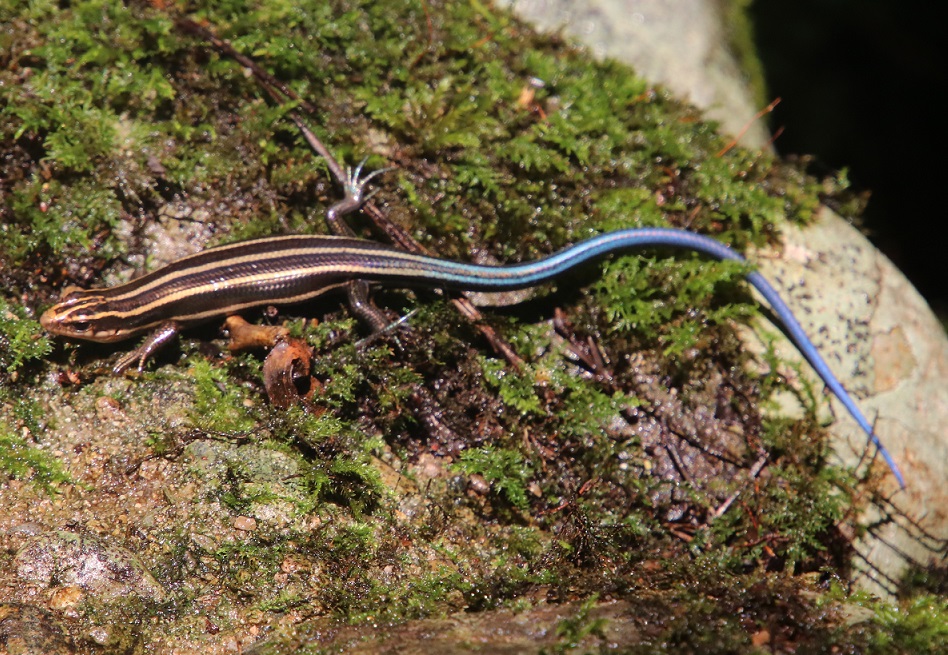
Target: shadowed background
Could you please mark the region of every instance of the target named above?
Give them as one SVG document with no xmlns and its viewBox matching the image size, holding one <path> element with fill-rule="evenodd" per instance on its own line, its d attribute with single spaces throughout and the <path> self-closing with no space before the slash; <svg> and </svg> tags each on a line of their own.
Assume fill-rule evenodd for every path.
<svg viewBox="0 0 948 655">
<path fill-rule="evenodd" d="M 782 97 L 769 122 L 772 130 L 784 128 L 774 144 L 780 154 L 815 154 L 819 173 L 846 167 L 855 191 L 871 191 L 862 223 L 870 238 L 909 278 L 927 300 L 944 325 L 948 320 L 948 267 L 944 253 L 948 243 L 948 222 L 942 193 L 945 150 L 944 106 L 936 95 L 943 83 L 943 22 L 934 16 L 936 4 L 915 0 L 800 0 L 790 3 L 777 0 L 756 0 L 750 7 L 760 59 L 763 64 L 768 97 Z"/>
</svg>

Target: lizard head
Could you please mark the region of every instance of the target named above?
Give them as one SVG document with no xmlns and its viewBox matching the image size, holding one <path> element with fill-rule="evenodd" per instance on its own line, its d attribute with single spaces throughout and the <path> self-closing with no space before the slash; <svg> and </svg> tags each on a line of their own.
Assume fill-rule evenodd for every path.
<svg viewBox="0 0 948 655">
<path fill-rule="evenodd" d="M 60 301 L 45 311 L 40 318 L 41 325 L 52 334 L 65 337 L 100 342 L 115 342 L 129 337 L 135 331 L 123 327 L 119 316 L 114 312 L 109 310 L 109 301 L 98 290 L 85 290 L 67 286 Z"/>
</svg>

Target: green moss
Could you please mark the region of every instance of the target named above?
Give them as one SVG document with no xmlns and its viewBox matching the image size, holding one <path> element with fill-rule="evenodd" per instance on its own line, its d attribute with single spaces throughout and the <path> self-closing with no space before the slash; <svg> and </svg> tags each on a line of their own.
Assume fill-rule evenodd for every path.
<svg viewBox="0 0 948 655">
<path fill-rule="evenodd" d="M 4 423 L 0 421 L 0 474 L 11 477 L 30 481 L 48 492 L 54 492 L 58 485 L 72 481 L 60 462 L 48 452 L 34 446 L 29 445 L 26 440 L 18 436 Z"/>
<path fill-rule="evenodd" d="M 52 349 L 52 345 L 48 336 L 44 334 L 38 322 L 29 318 L 26 310 L 22 307 L 10 304 L 0 297 L 0 372 L 11 374 L 29 361 L 39 359 L 50 353 Z M 0 375 L 0 381 L 4 376 Z"/>
<path fill-rule="evenodd" d="M 189 375 L 194 381 L 194 407 L 191 414 L 192 420 L 196 426 L 204 430 L 224 434 L 241 434 L 252 430 L 256 423 L 244 402 L 247 397 L 245 392 L 238 387 L 228 383 L 226 369 L 216 367 L 205 359 L 196 359 L 191 365 Z"/>
<path fill-rule="evenodd" d="M 140 202 L 149 182 L 142 176 L 150 153 L 157 150 L 157 132 L 147 127 L 148 115 L 167 108 L 175 93 L 153 58 L 166 50 L 170 21 L 158 15 L 146 17 L 133 15 L 127 8 L 107 2 L 84 2 L 65 12 L 48 3 L 33 3 L 16 19 L 20 34 L 11 44 L 10 58 L 23 58 L 35 64 L 28 69 L 28 80 L 16 80 L 9 70 L 0 89 L 0 138 L 40 149 L 39 169 L 26 177 L 14 176 L 10 205 L 15 222 L 3 226 L 6 235 L 2 249 L 12 264 L 23 261 L 33 253 L 49 250 L 58 256 L 78 254 L 106 235 L 101 254 L 108 257 L 121 249 L 111 235 L 117 223 L 121 204 L 120 196 Z"/>
<path fill-rule="evenodd" d="M 463 452 L 454 468 L 469 475 L 476 474 L 481 475 L 491 486 L 492 491 L 503 496 L 511 505 L 522 511 L 526 511 L 528 503 L 526 486 L 532 474 L 531 467 L 519 452 L 506 449 L 470 449 Z"/>
<path fill-rule="evenodd" d="M 919 593 L 902 598 L 897 603 L 881 600 L 864 592 L 850 592 L 843 581 L 833 580 L 816 604 L 820 608 L 831 608 L 840 613 L 846 620 L 846 628 L 840 628 L 836 636 L 837 643 L 855 643 L 865 652 L 874 654 L 893 653 L 934 653 L 943 651 L 948 635 L 948 601 L 944 594 Z"/>
<path fill-rule="evenodd" d="M 867 599 L 867 605 L 874 609 L 873 628 L 868 653 L 887 653 L 898 652 L 911 653 L 936 652 L 948 642 L 948 601 L 945 597 L 923 594 L 897 606 Z"/>
<path fill-rule="evenodd" d="M 280 561 L 289 548 L 284 540 L 273 541 L 250 538 L 252 539 L 229 541 L 219 546 L 212 554 L 219 573 L 228 578 L 230 583 L 239 587 L 239 591 L 255 596 L 265 592 L 267 586 L 271 583 L 273 574 L 278 570 Z"/>
<path fill-rule="evenodd" d="M 191 418 L 196 427 L 213 435 L 252 438 L 257 454 L 228 456 L 223 484 L 219 492 L 219 499 L 234 511 L 252 513 L 251 508 L 276 501 L 291 503 L 301 515 L 310 512 L 322 502 L 328 501 L 344 505 L 357 515 L 375 506 L 384 489 L 371 457 L 381 443 L 366 437 L 351 425 L 330 413 L 305 411 L 298 407 L 285 410 L 268 409 L 248 400 L 247 394 L 238 387 L 227 383 L 227 376 L 233 374 L 233 369 L 215 367 L 204 360 L 196 359 L 189 371 L 194 387 L 194 401 Z M 292 468 L 283 474 L 287 479 L 270 480 L 260 465 L 269 458 L 274 458 L 273 472 L 280 470 L 279 461 Z M 323 457 L 315 459 L 304 455 L 315 451 L 324 453 Z M 288 484 L 287 488 L 279 492 L 279 486 Z"/>
<path fill-rule="evenodd" d="M 735 320 L 746 319 L 755 313 L 752 305 L 736 303 L 721 304 L 722 290 L 730 283 L 742 279 L 747 267 L 737 262 L 721 262 L 709 263 L 696 258 L 683 260 L 661 260 L 638 257 L 623 257 L 607 264 L 601 277 L 594 285 L 597 296 L 596 301 L 602 304 L 609 327 L 613 331 L 633 330 L 655 339 L 662 345 L 666 356 L 678 356 L 696 345 L 703 331 L 710 325 L 726 325 Z"/>
<path fill-rule="evenodd" d="M 558 623 L 555 630 L 556 635 L 561 641 L 557 646 L 551 649 L 549 653 L 567 653 L 577 648 L 582 640 L 592 635 L 605 639 L 604 629 L 607 623 L 605 619 L 594 619 L 590 617 L 590 611 L 595 607 L 598 600 L 598 595 L 594 594 L 579 607 L 574 615 L 563 620 Z"/>
</svg>

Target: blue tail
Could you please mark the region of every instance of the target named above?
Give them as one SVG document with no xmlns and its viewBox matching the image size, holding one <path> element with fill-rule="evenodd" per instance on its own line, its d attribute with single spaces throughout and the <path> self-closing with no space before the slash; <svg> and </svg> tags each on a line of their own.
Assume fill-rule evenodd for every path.
<svg viewBox="0 0 948 655">
<path fill-rule="evenodd" d="M 430 264 L 429 274 L 445 284 L 469 289 L 496 290 L 529 287 L 552 279 L 584 263 L 610 254 L 637 248 L 662 246 L 697 251 L 719 259 L 746 262 L 745 258 L 727 246 L 711 238 L 684 230 L 661 228 L 643 228 L 614 231 L 592 238 L 537 261 L 514 266 L 490 267 L 441 261 Z M 875 434 L 873 429 L 852 398 L 830 369 L 790 309 L 770 283 L 757 271 L 747 273 L 746 278 L 764 297 L 796 346 L 820 377 L 865 432 L 891 470 L 901 487 L 905 488 L 904 478 L 894 460 Z"/>
</svg>

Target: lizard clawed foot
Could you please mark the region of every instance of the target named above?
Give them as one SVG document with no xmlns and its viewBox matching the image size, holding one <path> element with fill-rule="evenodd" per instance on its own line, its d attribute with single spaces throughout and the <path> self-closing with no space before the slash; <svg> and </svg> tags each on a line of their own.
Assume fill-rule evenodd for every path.
<svg viewBox="0 0 948 655">
<path fill-rule="evenodd" d="M 346 172 L 345 189 L 346 199 L 350 202 L 354 203 L 358 206 L 364 203 L 376 193 L 377 189 L 372 191 L 367 195 L 365 195 L 365 189 L 368 183 L 375 177 L 390 171 L 395 170 L 395 167 L 386 167 L 375 170 L 363 177 L 360 175 L 365 164 L 368 160 L 368 157 L 364 157 L 354 169 L 347 167 Z"/>
</svg>

